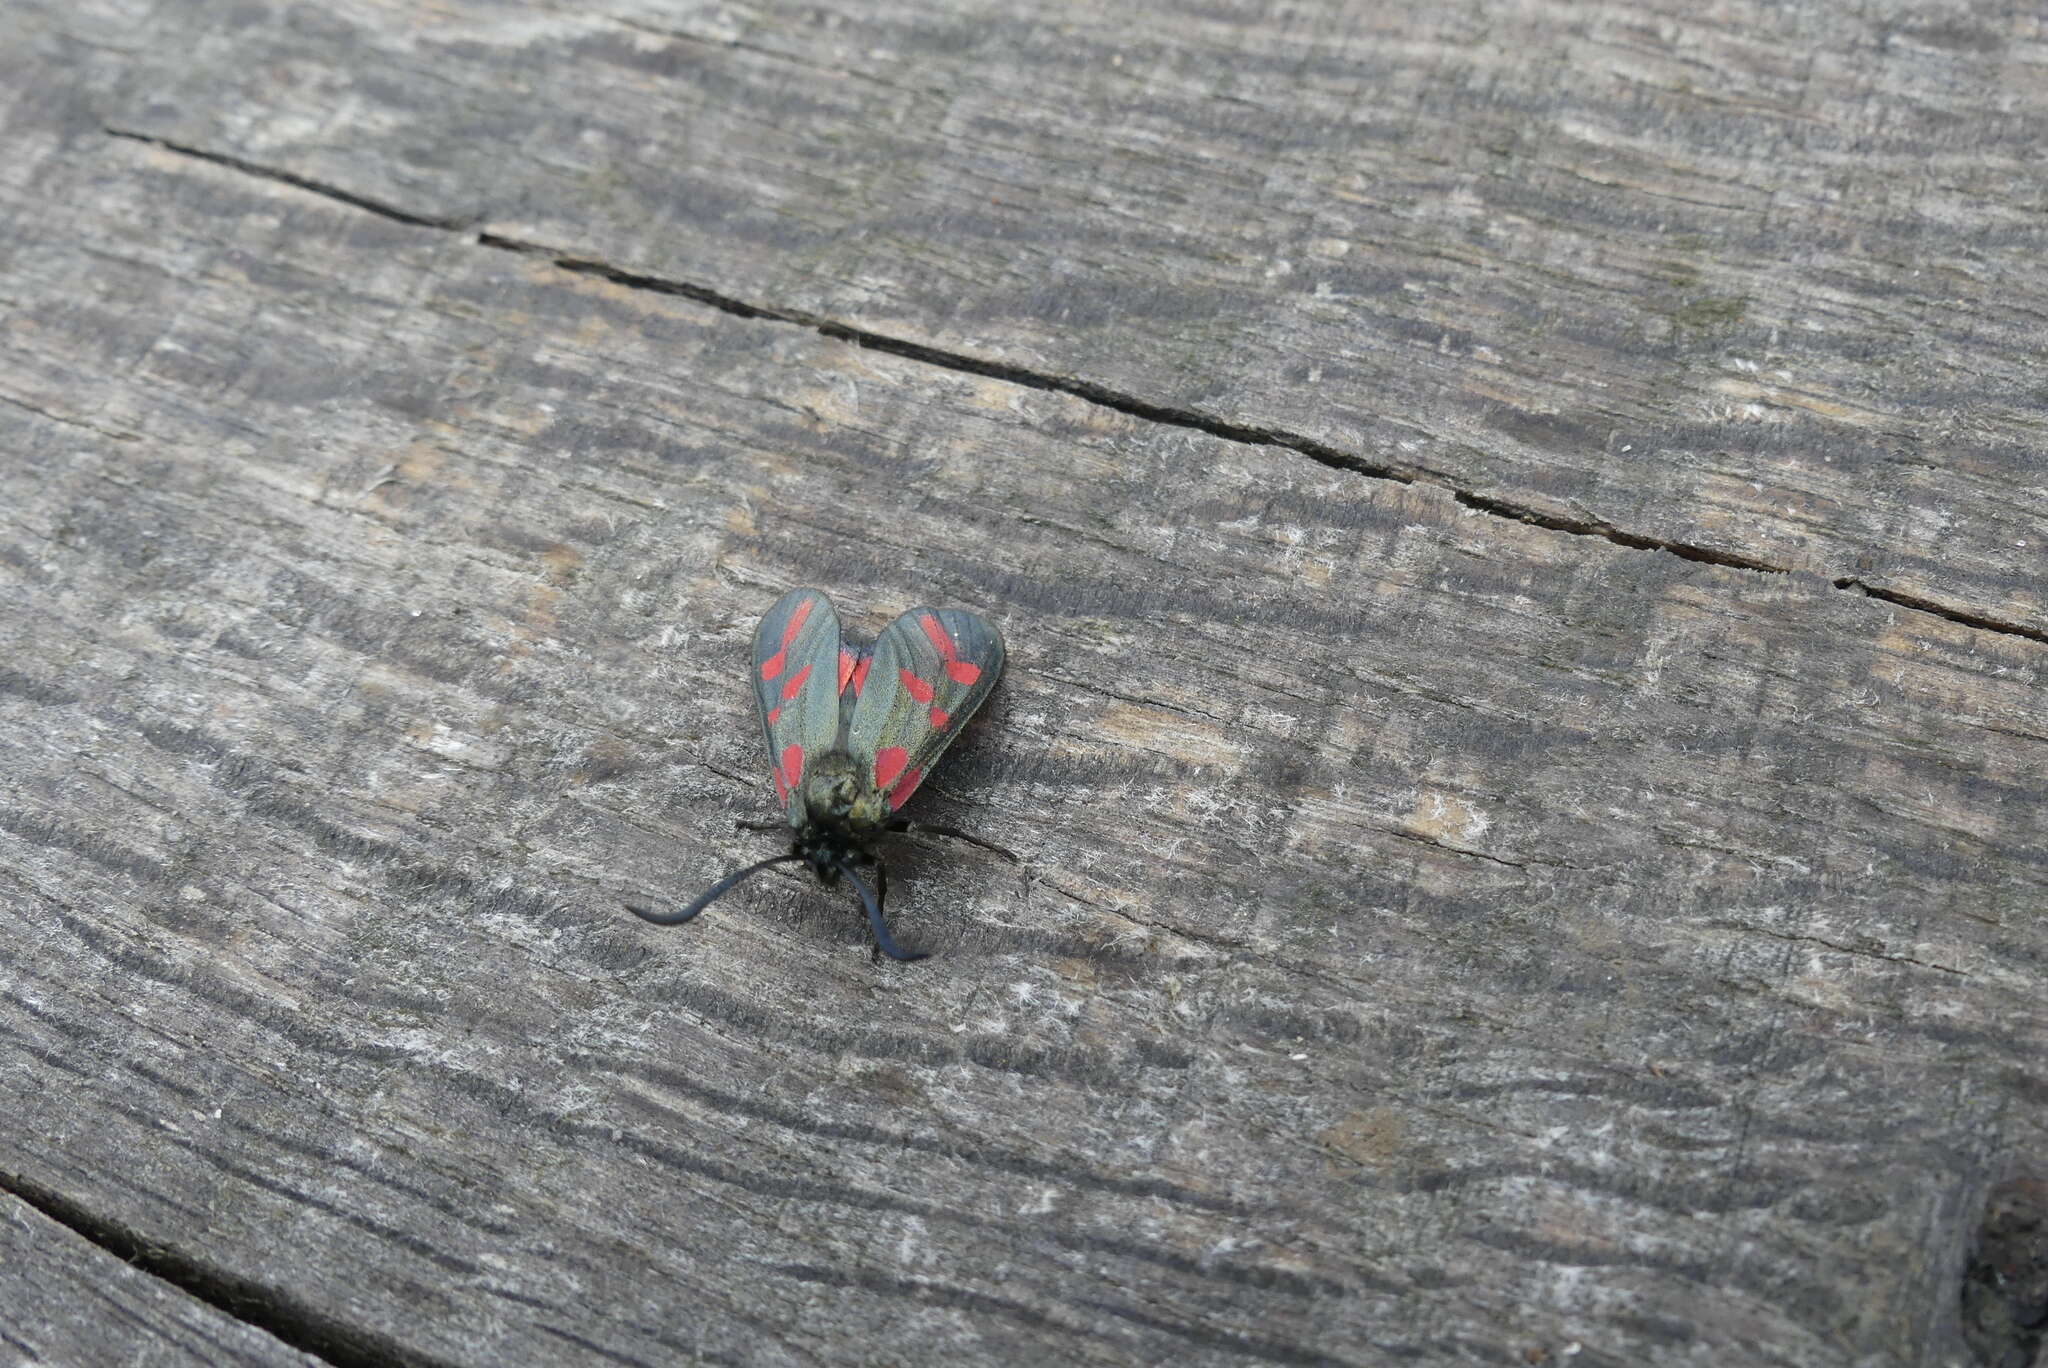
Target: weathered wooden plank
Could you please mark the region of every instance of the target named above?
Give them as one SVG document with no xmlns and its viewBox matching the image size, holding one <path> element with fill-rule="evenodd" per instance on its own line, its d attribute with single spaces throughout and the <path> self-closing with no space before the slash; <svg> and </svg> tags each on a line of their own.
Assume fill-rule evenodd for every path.
<svg viewBox="0 0 2048 1368">
<path fill-rule="evenodd" d="M 75 127 L 9 188 L 10 313 L 0 342 L 4 796 L 0 1156 L 122 1226 L 421 1354 L 474 1363 L 547 1360 L 1378 1362 L 1390 1358 L 1815 1364 L 1947 1360 L 1982 1194 L 2044 1139 L 2044 646 L 1838 592 L 1819 576 L 1753 574 L 1484 515 L 1447 495 L 718 312 Z M 923 803 L 1026 854 L 1023 870 L 955 851 L 905 852 L 898 928 L 940 958 L 911 970 L 874 965 L 845 899 L 772 878 L 680 933 L 649 930 L 617 910 L 626 893 L 687 893 L 757 847 L 729 824 L 766 806 L 741 664 L 751 620 L 782 586 L 827 584 L 857 622 L 927 599 L 993 612 L 1012 645 L 1010 678 Z"/>
<path fill-rule="evenodd" d="M 266 1365 L 317 1365 L 320 1360 L 301 1353 L 108 1254 L 12 1195 L 0 1192 L 0 1343 L 11 1363 L 64 1365 L 85 1368 L 95 1365 Z"/>
<path fill-rule="evenodd" d="M 304 176 L 413 214 L 1106 391 L 1200 421 L 1284 434 L 1335 462 L 1427 480 L 1538 518 L 1840 580 L 2033 633 L 2048 631 L 2038 354 L 2048 296 L 2038 151 L 2048 140 L 2048 34 L 2030 5 L 1789 5 L 1752 0 L 1348 6 L 869 5 L 828 15 L 807 4 L 615 4 L 603 10 L 354 0 L 317 6 L 161 7 L 122 29 L 143 39 L 130 75 L 104 105 L 108 124 Z"/>
</svg>

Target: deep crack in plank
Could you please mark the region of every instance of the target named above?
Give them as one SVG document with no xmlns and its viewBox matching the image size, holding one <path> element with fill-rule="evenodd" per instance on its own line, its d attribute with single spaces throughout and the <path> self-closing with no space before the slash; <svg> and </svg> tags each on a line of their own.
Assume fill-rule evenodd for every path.
<svg viewBox="0 0 2048 1368">
<path fill-rule="evenodd" d="M 471 235 L 478 246 L 544 259 L 560 270 L 597 277 L 625 287 L 684 298 L 739 318 L 780 322 L 810 329 L 825 337 L 961 373 L 978 375 L 1042 391 L 1067 394 L 1116 412 L 1245 444 L 1294 450 L 1330 468 L 1373 478 L 1442 488 L 1461 505 L 1480 513 L 1574 536 L 1594 537 L 1627 548 L 1671 554 L 1685 560 L 1766 574 L 1787 574 L 1790 568 L 1736 553 L 1627 531 L 1602 520 L 1567 518 L 1457 487 L 1428 470 L 1378 463 L 1299 433 L 1231 422 L 1190 409 L 1150 402 L 1083 378 L 1040 372 L 855 327 L 818 314 L 746 301 L 697 284 L 629 270 L 553 247 L 476 229 L 475 218 L 418 215 L 387 203 L 293 173 L 217 152 L 110 126 L 103 130 L 111 137 L 137 142 L 302 190 L 407 225 Z M 1853 576 L 1832 579 L 1833 586 L 1968 627 L 2048 643 L 2048 630 L 1944 605 L 1917 595 L 1875 588 Z"/>
<path fill-rule="evenodd" d="M 0 1188 L 96 1247 L 230 1317 L 264 1332 L 282 1343 L 342 1368 L 444 1368 L 445 1361 L 414 1352 L 383 1336 L 319 1312 L 286 1292 L 210 1265 L 96 1214 L 55 1190 L 15 1173 L 0 1172 Z"/>
</svg>

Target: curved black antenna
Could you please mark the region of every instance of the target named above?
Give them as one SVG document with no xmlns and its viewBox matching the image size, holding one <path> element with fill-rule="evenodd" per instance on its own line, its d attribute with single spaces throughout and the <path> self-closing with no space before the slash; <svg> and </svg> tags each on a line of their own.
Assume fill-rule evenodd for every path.
<svg viewBox="0 0 2048 1368">
<path fill-rule="evenodd" d="M 673 925 L 686 922 L 698 915 L 702 910 L 737 884 L 771 866 L 802 859 L 801 855 L 791 853 L 770 858 L 732 873 L 720 880 L 694 901 L 679 911 L 664 913 L 646 905 L 629 902 L 623 904 L 627 909 L 644 920 L 657 925 Z"/>
<path fill-rule="evenodd" d="M 893 941 L 883 921 L 879 905 L 873 893 L 848 861 L 840 860 L 836 867 L 850 879 L 859 892 L 865 907 L 878 947 L 891 958 L 903 962 L 911 962 L 928 958 L 927 952 L 906 952 Z"/>
<path fill-rule="evenodd" d="M 913 822 L 903 819 L 895 819 L 889 823 L 886 829 L 893 832 L 942 836 L 958 840 L 1006 857 L 1013 863 L 1020 863 L 1020 858 L 1010 850 L 960 830 L 946 826 Z"/>
</svg>

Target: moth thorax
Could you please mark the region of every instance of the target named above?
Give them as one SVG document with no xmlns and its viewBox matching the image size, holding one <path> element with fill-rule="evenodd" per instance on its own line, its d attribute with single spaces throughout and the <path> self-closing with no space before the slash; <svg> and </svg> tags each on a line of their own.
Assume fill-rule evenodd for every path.
<svg viewBox="0 0 2048 1368">
<path fill-rule="evenodd" d="M 807 773 L 803 794 L 805 810 L 812 822 L 844 827 L 863 832 L 879 829 L 889 816 L 886 802 L 870 783 L 853 757 L 841 750 L 817 758 Z"/>
</svg>

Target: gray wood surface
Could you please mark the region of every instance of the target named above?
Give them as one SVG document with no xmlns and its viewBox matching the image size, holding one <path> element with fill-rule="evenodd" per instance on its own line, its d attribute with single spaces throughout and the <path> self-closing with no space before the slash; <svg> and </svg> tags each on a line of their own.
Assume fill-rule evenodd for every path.
<svg viewBox="0 0 2048 1368">
<path fill-rule="evenodd" d="M 10 1194 L 0 1194 L 0 1349 L 9 1364 L 126 1365 L 259 1365 L 263 1368 L 300 1368 L 321 1363 L 320 1358 L 296 1352 L 238 1319 L 176 1289 L 170 1282 L 132 1267 Z"/>
<path fill-rule="evenodd" d="M 1113 12 L 441 7 L 9 7 L 0 103 L 0 1183 L 234 1317 L 334 1362 L 2020 1364 L 2040 1347 L 2013 1296 L 2048 1140 L 2048 709 L 2040 436 L 2042 29 L 2021 11 L 1625 10 L 1202 9 L 1150 27 Z M 862 629 L 920 601 L 989 612 L 1011 648 L 1005 683 L 916 805 L 1025 857 L 905 841 L 894 850 L 893 924 L 931 962 L 877 965 L 850 896 L 776 874 L 673 931 L 626 917 L 625 896 L 685 897 L 773 843 L 732 829 L 771 806 L 743 665 L 754 618 L 794 583 L 819 583 Z M 37 1285 L 69 1285 L 77 1251 L 36 1226 Z"/>
<path fill-rule="evenodd" d="M 1666 1 L 1617 3 L 999 6 L 878 2 L 826 20 L 811 4 L 416 5 L 370 1 L 306 10 L 168 6 L 132 28 L 144 45 L 107 117 L 120 128 L 307 176 L 412 214 L 1038 374 L 1145 406 L 1276 436 L 1342 466 L 1438 482 L 1496 507 L 1746 564 L 1805 570 L 2040 634 L 2048 584 L 2035 515 L 2045 494 L 2039 352 L 2048 262 L 2038 163 L 2048 139 L 2048 41 L 2037 6 Z"/>
</svg>

